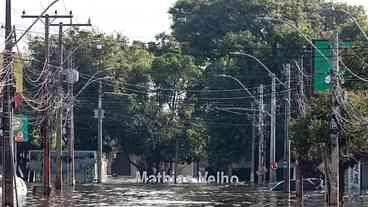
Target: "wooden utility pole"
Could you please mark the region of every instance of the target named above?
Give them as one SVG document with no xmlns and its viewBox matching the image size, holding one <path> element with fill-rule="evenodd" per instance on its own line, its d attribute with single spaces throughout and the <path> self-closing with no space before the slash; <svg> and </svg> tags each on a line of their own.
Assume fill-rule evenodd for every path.
<svg viewBox="0 0 368 207">
<path fill-rule="evenodd" d="M 272 169 L 272 165 L 276 165 L 276 139 L 276 110 L 277 106 L 276 99 L 276 76 L 273 72 L 272 74 L 272 83 L 271 102 L 271 129 L 270 148 L 270 168 L 269 166 L 270 172 L 270 183 L 275 183 L 276 181 L 276 169 Z"/>
<path fill-rule="evenodd" d="M 328 194 L 327 197 L 328 205 L 336 207 L 340 206 L 339 199 L 339 142 L 339 131 L 338 122 L 340 110 L 339 104 L 337 99 L 341 94 L 341 90 L 338 79 L 337 74 L 339 70 L 339 37 L 337 32 L 332 39 L 332 64 L 330 77 L 331 79 L 331 86 L 330 90 L 331 98 L 331 116 L 329 130 L 329 137 L 327 149 L 327 154 L 325 166 L 326 170 Z"/>
<path fill-rule="evenodd" d="M 48 15 L 48 14 L 40 16 L 38 15 L 25 15 L 25 12 L 23 12 L 22 18 L 29 18 L 36 19 L 41 18 L 45 19 L 45 63 L 46 61 L 45 68 L 45 73 L 44 78 L 48 85 L 47 90 L 48 90 L 46 96 L 43 101 L 42 105 L 43 113 L 41 127 L 41 132 L 43 151 L 43 164 L 42 169 L 43 175 L 43 191 L 45 195 L 49 195 L 51 190 L 50 181 L 51 174 L 50 155 L 50 140 L 52 136 L 51 127 L 51 121 L 48 117 L 52 116 L 52 111 L 48 105 L 47 99 L 49 99 L 52 88 L 53 81 L 50 77 L 51 71 L 49 70 L 50 58 L 49 37 L 50 19 L 61 19 L 65 18 L 69 19 L 73 17 L 72 15 Z"/>
<path fill-rule="evenodd" d="M 11 100 L 13 100 L 12 95 L 12 78 L 11 64 L 13 59 L 12 54 L 13 44 L 11 18 L 11 0 L 6 0 L 5 13 L 5 50 L 3 56 L 3 68 L 2 72 L 5 74 L 2 78 L 2 84 L 4 85 L 2 93 L 3 93 L 2 100 L 2 115 L 1 119 L 2 127 L 1 133 L 2 133 L 2 194 L 2 206 L 7 206 L 11 207 L 14 206 L 14 191 L 16 192 L 14 188 L 14 164 L 12 138 L 11 136 L 12 132 L 11 122 L 12 110 L 12 105 Z"/>
<path fill-rule="evenodd" d="M 258 135 L 259 139 L 258 144 L 258 169 L 257 173 L 258 177 L 258 185 L 260 185 L 264 184 L 265 173 L 264 158 L 264 116 L 263 118 L 264 112 L 264 87 L 262 84 L 259 89 L 259 106 L 258 125 Z"/>
</svg>

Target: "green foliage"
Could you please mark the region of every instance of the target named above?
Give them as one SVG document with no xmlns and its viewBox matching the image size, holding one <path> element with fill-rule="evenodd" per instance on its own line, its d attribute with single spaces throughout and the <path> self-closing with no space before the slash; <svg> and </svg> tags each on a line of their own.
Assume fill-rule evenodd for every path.
<svg viewBox="0 0 368 207">
<path fill-rule="evenodd" d="M 330 117 L 329 96 L 322 96 L 324 97 L 313 98 L 309 109 L 304 117 L 294 120 L 290 128 L 291 131 L 290 136 L 295 154 L 302 160 L 321 160 L 324 147 L 328 142 L 329 123 Z M 343 125 L 340 131 L 340 146 L 343 152 L 347 150 L 353 155 L 360 155 L 368 153 L 368 139 L 367 135 L 368 131 L 367 127 L 367 122 L 361 120 L 367 120 L 368 112 L 367 95 L 363 93 L 356 93 L 348 92 L 345 100 L 347 104 L 342 106 L 342 111 L 341 118 Z"/>
<path fill-rule="evenodd" d="M 327 140 L 328 134 L 329 119 L 328 100 L 328 96 L 322 97 L 313 98 L 310 102 L 310 107 L 307 112 L 304 116 L 294 120 L 293 121 L 290 127 L 290 139 L 292 143 L 294 153 L 298 158 L 298 159 L 306 161 L 311 160 L 321 160 L 321 151 L 323 147 Z"/>
<path fill-rule="evenodd" d="M 78 150 L 95 150 L 97 145 L 97 121 L 93 116 L 93 110 L 97 108 L 98 79 L 103 78 L 104 91 L 122 95 L 104 94 L 103 107 L 106 111 L 103 131 L 105 148 L 115 142 L 121 144 L 126 152 L 142 156 L 140 167 L 148 169 L 174 159 L 176 146 L 178 143 L 180 161 L 187 162 L 208 159 L 211 168 L 224 169 L 234 162 L 250 159 L 252 122 L 244 112 L 235 114 L 213 109 L 217 108 L 236 107 L 249 109 L 254 100 L 233 80 L 219 77 L 220 73 L 235 76 L 255 94 L 259 84 L 270 85 L 271 81 L 267 72 L 252 59 L 232 56 L 230 52 L 245 52 L 256 56 L 282 80 L 282 65 L 304 55 L 305 59 L 311 58 L 305 52 L 310 46 L 300 33 L 311 38 L 326 38 L 331 29 L 335 29 L 332 23 L 335 18 L 342 39 L 354 39 L 354 50 L 344 50 L 344 61 L 357 75 L 365 76 L 364 58 L 354 58 L 355 52 L 361 57 L 365 56 L 366 50 L 359 31 L 343 13 L 330 10 L 331 4 L 323 0 L 287 0 L 283 1 L 263 0 L 178 0 L 169 12 L 173 17 L 172 34 L 158 33 L 156 41 L 147 44 L 135 41 L 131 43 L 122 35 L 105 35 L 94 32 L 70 31 L 65 38 L 65 47 L 68 52 L 76 48 L 73 54 L 74 67 L 80 71 L 80 80 L 75 86 L 76 94 L 82 90 L 75 103 L 76 143 Z M 327 97 L 311 99 L 311 105 L 305 117 L 294 120 L 291 126 L 291 137 L 294 149 L 303 160 L 320 159 L 320 151 L 326 141 L 329 116 L 329 102 Z M 350 148 L 356 152 L 363 153 L 368 139 L 365 131 L 366 125 L 350 118 L 344 135 Z M 35 80 L 41 71 L 44 60 L 44 45 L 42 39 L 35 37 L 29 42 L 29 52 L 31 61 L 27 66 L 30 78 Z M 366 29 L 368 24 L 366 14 L 362 7 L 349 6 L 345 4 L 334 4 L 336 10 L 343 9 L 350 11 Z M 360 95 L 350 97 L 355 109 L 365 116 L 368 110 L 365 99 Z M 355 77 L 347 75 L 345 87 L 352 90 L 367 89 L 366 85 L 357 82 Z M 296 26 L 297 31 L 285 22 L 275 22 L 262 19 L 262 17 L 270 17 L 287 21 Z M 26 95 L 32 96 L 39 89 L 28 82 Z M 33 125 L 34 142 L 38 143 L 39 135 L 38 125 Z M 96 81 L 83 89 L 89 78 L 97 73 Z M 277 124 L 277 134 L 282 138 L 282 124 Z M 95 48 L 98 42 L 103 45 L 102 51 Z M 58 61 L 54 53 L 51 57 L 53 64 Z M 36 118 L 41 115 L 28 109 Z"/>
</svg>

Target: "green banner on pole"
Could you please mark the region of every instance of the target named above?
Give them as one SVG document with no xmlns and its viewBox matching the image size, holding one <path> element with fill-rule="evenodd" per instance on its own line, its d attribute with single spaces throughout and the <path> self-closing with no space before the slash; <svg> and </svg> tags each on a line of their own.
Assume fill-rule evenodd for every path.
<svg viewBox="0 0 368 207">
<path fill-rule="evenodd" d="M 315 94 L 328 93 L 330 88 L 330 82 L 329 75 L 331 68 L 331 51 L 330 44 L 328 40 L 314 40 L 313 43 L 318 49 L 318 50 L 314 49 L 313 64 L 313 70 L 314 68 L 313 77 L 313 91 Z"/>
<path fill-rule="evenodd" d="M 329 93 L 330 87 L 330 77 L 332 53 L 332 48 L 329 40 L 314 40 L 313 43 L 318 49 L 318 50 L 314 49 L 313 62 L 313 90 L 314 94 L 318 94 Z M 340 49 L 345 48 L 351 48 L 352 46 L 352 41 L 350 40 L 343 40 L 345 41 L 341 41 L 340 48 Z M 339 75 L 343 75 L 345 71 L 343 68 L 342 70 L 338 71 Z"/>
<path fill-rule="evenodd" d="M 29 122 L 28 116 L 23 114 L 15 114 L 13 118 L 13 133 L 15 141 L 19 143 L 22 142 L 28 142 L 29 140 L 29 134 L 28 130 Z"/>
</svg>

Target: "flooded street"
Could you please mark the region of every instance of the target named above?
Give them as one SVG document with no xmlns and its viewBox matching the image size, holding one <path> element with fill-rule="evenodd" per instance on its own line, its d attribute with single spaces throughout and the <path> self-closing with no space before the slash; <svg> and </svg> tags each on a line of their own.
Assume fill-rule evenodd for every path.
<svg viewBox="0 0 368 207">
<path fill-rule="evenodd" d="M 86 185 L 78 186 L 73 190 L 67 189 L 61 194 L 52 194 L 49 199 L 44 199 L 41 193 L 32 194 L 31 189 L 24 201 L 24 206 L 30 206 L 53 207 L 64 206 L 68 207 L 75 206 L 107 206 L 111 207 L 126 206 L 140 206 L 169 207 L 173 206 L 188 207 L 203 207 L 252 206 L 257 207 L 270 206 L 300 206 L 295 201 L 294 195 L 289 200 L 286 194 L 273 192 L 263 189 L 256 189 L 250 186 L 243 185 L 241 186 L 220 186 L 198 185 L 145 185 L 123 184 L 105 184 L 103 185 Z M 318 192 L 314 193 L 310 193 L 305 196 L 305 207 L 323 206 L 323 194 Z M 368 197 L 358 197 L 350 200 L 346 206 L 351 207 L 365 206 L 368 205 Z"/>
</svg>

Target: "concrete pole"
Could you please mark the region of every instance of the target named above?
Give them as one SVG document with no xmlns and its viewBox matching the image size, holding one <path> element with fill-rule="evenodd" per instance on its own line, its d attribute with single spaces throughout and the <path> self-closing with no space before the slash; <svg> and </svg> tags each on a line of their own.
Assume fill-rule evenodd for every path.
<svg viewBox="0 0 368 207">
<path fill-rule="evenodd" d="M 258 148 L 258 169 L 257 173 L 258 177 L 258 185 L 263 185 L 264 183 L 264 177 L 265 173 L 264 170 L 264 131 L 263 133 L 264 125 L 264 120 L 263 116 L 264 112 L 264 87 L 262 84 L 259 89 L 259 106 L 258 125 L 258 133 L 259 137 Z"/>
<path fill-rule="evenodd" d="M 286 193 L 290 193 L 290 173 L 291 175 L 290 168 L 290 150 L 289 129 L 290 116 L 291 98 L 291 65 L 287 64 L 285 68 L 286 69 L 287 83 L 287 96 L 285 102 L 285 132 L 284 153 L 284 165 L 286 165 L 284 169 L 284 182 L 285 180 L 284 191 Z"/>
<path fill-rule="evenodd" d="M 296 163 L 296 195 L 297 199 L 299 202 L 303 202 L 304 198 L 304 189 L 303 180 L 304 178 L 302 168 L 302 163 L 299 157 L 298 153 L 297 152 Z M 304 86 L 304 76 L 303 55 L 300 60 L 300 65 L 299 78 L 298 82 L 299 90 L 300 95 L 299 98 L 300 118 L 304 118 L 305 117 L 306 109 L 305 97 Z"/>
<path fill-rule="evenodd" d="M 70 104 L 69 108 L 68 129 L 68 180 L 68 184 L 74 186 L 75 184 L 75 161 L 74 156 L 75 158 L 74 145 L 74 98 L 73 94 L 74 82 L 74 78 L 69 78 L 68 83 L 68 97 L 70 97 L 70 99 L 69 104 Z M 72 57 L 70 54 L 69 61 L 69 76 L 72 77 L 73 75 L 73 68 Z"/>
<path fill-rule="evenodd" d="M 51 172 L 50 153 L 50 134 L 51 136 L 50 129 L 50 122 L 49 118 L 50 112 L 51 111 L 47 110 L 43 112 L 43 120 L 41 128 L 41 134 L 43 141 L 43 191 L 44 195 L 49 195 L 51 190 L 50 181 Z M 49 45 L 49 29 L 50 19 L 48 15 L 45 15 L 45 48 L 46 52 L 45 57 L 46 64 L 45 69 L 46 73 L 49 73 L 50 56 L 49 53 L 50 52 Z M 43 106 L 45 110 L 48 106 L 48 104 L 46 101 Z"/>
<path fill-rule="evenodd" d="M 51 121 L 49 118 L 52 114 L 52 109 L 48 109 L 48 103 L 45 101 L 42 106 L 43 112 L 42 117 L 41 130 L 40 134 L 41 134 L 43 149 L 43 163 L 42 167 L 43 185 L 43 191 L 44 195 L 49 195 L 51 190 L 50 181 L 51 172 L 50 155 L 50 142 L 52 135 L 51 125 Z M 49 30 L 50 26 L 61 26 L 58 24 L 54 25 L 50 23 L 50 18 L 54 19 L 63 18 L 70 18 L 74 17 L 71 15 L 51 15 L 46 14 L 42 16 L 36 15 L 27 15 L 23 14 L 21 18 L 29 18 L 33 19 L 44 18 L 45 20 L 45 63 L 46 61 L 45 69 L 46 73 L 45 80 L 47 80 L 50 74 L 49 67 L 50 62 L 49 36 Z M 53 80 L 48 80 L 48 93 L 46 98 L 50 97 L 53 91 L 51 91 L 51 85 L 53 84 Z"/>
<path fill-rule="evenodd" d="M 59 50 L 59 66 L 57 74 L 57 92 L 59 99 L 59 104 L 60 104 L 57 108 L 56 127 L 56 171 L 55 188 L 58 190 L 62 190 L 63 179 L 62 178 L 62 147 L 63 125 L 63 117 L 64 109 L 63 105 L 64 103 L 63 96 L 64 98 L 63 83 L 63 57 L 63 23 L 59 23 L 59 40 L 58 44 Z"/>
<path fill-rule="evenodd" d="M 274 73 L 272 73 L 272 84 L 271 103 L 271 130 L 270 149 L 270 183 L 275 183 L 276 181 L 276 171 L 271 169 L 271 166 L 276 163 L 276 109 L 277 105 L 276 100 L 276 77 Z"/>
<path fill-rule="evenodd" d="M 102 134 L 103 126 L 103 115 L 102 102 L 103 90 L 102 81 L 99 81 L 98 102 L 98 141 L 97 160 L 97 183 L 101 183 L 102 181 L 102 142 L 103 132 Z"/>
<path fill-rule="evenodd" d="M 250 182 L 251 184 L 255 184 L 255 178 L 254 174 L 255 170 L 255 146 L 256 128 L 257 123 L 256 116 L 256 109 L 253 103 L 251 104 L 252 114 L 252 130 L 251 147 L 251 156 L 250 173 Z"/>
<path fill-rule="evenodd" d="M 14 177 L 14 162 L 12 150 L 12 144 L 11 129 L 12 131 L 11 122 L 12 107 L 11 104 L 12 96 L 11 87 L 9 84 L 5 84 L 5 86 L 3 89 L 2 112 L 2 143 L 2 176 L 3 174 L 2 183 L 2 206 L 7 206 L 11 207 L 14 206 L 14 193 L 13 195 L 14 185 L 13 181 Z M 12 40 L 11 10 L 11 0 L 6 0 L 5 22 L 5 50 L 3 58 L 4 59 L 3 64 L 4 65 L 3 70 L 11 70 L 12 54 L 13 43 Z M 7 76 L 4 79 L 3 83 L 10 83 L 11 77 Z"/>
<path fill-rule="evenodd" d="M 332 56 L 331 79 L 331 112 L 332 114 L 330 122 L 330 126 L 328 147 L 327 151 L 328 153 L 326 167 L 327 171 L 328 199 L 328 205 L 336 207 L 340 206 L 339 199 L 339 145 L 339 131 L 337 122 L 339 110 L 339 104 L 337 100 L 337 96 L 341 95 L 338 81 L 337 74 L 339 70 L 339 37 L 337 33 L 335 34 L 332 40 Z"/>
</svg>

